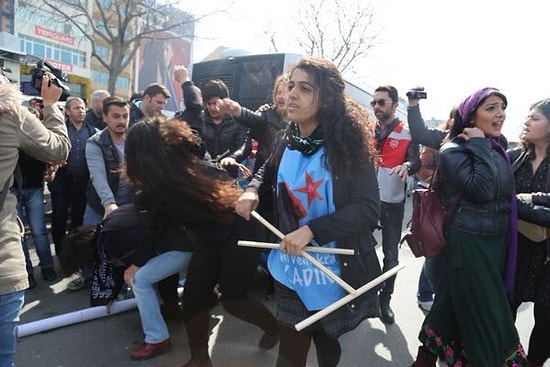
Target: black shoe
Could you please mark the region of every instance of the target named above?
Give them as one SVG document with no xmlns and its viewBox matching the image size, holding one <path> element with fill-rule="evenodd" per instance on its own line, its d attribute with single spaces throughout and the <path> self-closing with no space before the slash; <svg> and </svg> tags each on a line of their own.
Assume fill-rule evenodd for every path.
<svg viewBox="0 0 550 367">
<path fill-rule="evenodd" d="M 381 314 L 380 318 L 383 323 L 386 324 L 394 324 L 395 322 L 395 316 L 393 311 L 389 305 L 384 305 L 386 306 L 381 306 Z"/>
<path fill-rule="evenodd" d="M 52 281 L 56 279 L 57 275 L 54 269 L 52 268 L 43 268 L 41 272 L 43 279 L 45 279 L 47 281 Z"/>
<path fill-rule="evenodd" d="M 28 274 L 28 279 L 29 287 L 26 289 L 34 289 L 36 286 L 36 282 L 34 277 L 33 274 Z"/>
</svg>

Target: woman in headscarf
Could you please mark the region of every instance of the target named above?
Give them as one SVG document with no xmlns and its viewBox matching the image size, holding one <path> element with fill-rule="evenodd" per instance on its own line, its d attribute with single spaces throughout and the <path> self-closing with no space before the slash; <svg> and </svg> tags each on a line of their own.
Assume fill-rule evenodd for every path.
<svg viewBox="0 0 550 367">
<path fill-rule="evenodd" d="M 517 244 L 517 212 L 512 169 L 503 146 L 502 127 L 506 116 L 507 98 L 496 88 L 483 88 L 470 95 L 460 104 L 447 142 L 441 147 L 436 188 L 444 203 L 448 205 L 461 195 L 454 215 L 447 229 L 447 247 L 442 251 L 443 270 L 436 292 L 436 296 L 432 309 L 425 319 L 419 337 L 422 343 L 413 367 L 435 367 L 438 358 L 448 366 L 493 367 L 512 366 L 526 366 L 526 360 L 509 307 L 508 296 L 513 290 Z"/>
</svg>

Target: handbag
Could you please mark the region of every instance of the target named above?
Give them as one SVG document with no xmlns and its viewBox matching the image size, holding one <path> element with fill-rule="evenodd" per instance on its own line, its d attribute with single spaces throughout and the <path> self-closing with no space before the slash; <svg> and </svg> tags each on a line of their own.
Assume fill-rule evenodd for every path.
<svg viewBox="0 0 550 367">
<path fill-rule="evenodd" d="M 518 232 L 524 236 L 531 241 L 536 243 L 544 241 L 550 237 L 550 228 L 522 220 L 518 220 Z"/>
<path fill-rule="evenodd" d="M 400 244 L 406 241 L 411 250 L 416 257 L 422 257 L 430 258 L 438 255 L 446 245 L 445 232 L 462 194 L 458 193 L 453 202 L 450 208 L 446 208 L 442 203 L 437 193 L 433 188 L 434 173 L 430 179 L 429 187 L 425 189 L 415 189 L 412 193 L 412 215 L 408 225 L 409 231 L 400 239 Z M 438 168 L 434 167 L 434 172 Z"/>
<path fill-rule="evenodd" d="M 445 230 L 449 222 L 454 209 L 447 211 L 441 202 L 437 193 L 431 188 L 413 190 L 412 197 L 412 215 L 408 226 L 409 230 L 402 238 L 400 242 L 401 244 L 406 241 L 411 250 L 416 257 L 422 257 L 430 258 L 439 254 L 446 245 Z M 458 200 L 455 200 L 455 207 Z"/>
</svg>

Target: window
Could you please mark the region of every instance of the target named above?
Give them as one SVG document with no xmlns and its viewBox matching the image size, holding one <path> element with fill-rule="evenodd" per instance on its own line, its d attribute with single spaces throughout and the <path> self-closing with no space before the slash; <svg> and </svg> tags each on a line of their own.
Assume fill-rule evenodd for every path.
<svg viewBox="0 0 550 367">
<path fill-rule="evenodd" d="M 129 87 L 129 79 L 126 77 L 118 77 L 116 83 L 116 87 L 122 89 L 128 89 Z"/>
<path fill-rule="evenodd" d="M 105 60 L 107 60 L 109 59 L 110 51 L 108 48 L 102 46 L 96 45 L 95 47 L 95 51 L 97 55 L 101 58 Z"/>
<path fill-rule="evenodd" d="M 86 54 L 78 49 L 71 48 L 54 43 L 31 37 L 19 34 L 21 51 L 40 58 L 46 58 L 62 62 L 62 63 L 79 67 L 86 67 Z"/>
<path fill-rule="evenodd" d="M 92 80 L 93 82 L 107 85 L 108 83 L 108 75 L 107 73 L 94 70 L 92 72 Z"/>
</svg>

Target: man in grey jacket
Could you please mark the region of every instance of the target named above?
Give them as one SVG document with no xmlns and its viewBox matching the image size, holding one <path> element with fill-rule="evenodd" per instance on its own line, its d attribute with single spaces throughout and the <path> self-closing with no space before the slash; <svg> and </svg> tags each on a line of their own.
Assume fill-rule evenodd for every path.
<svg viewBox="0 0 550 367">
<path fill-rule="evenodd" d="M 63 90 L 50 82 L 51 74 L 43 76 L 41 92 L 44 104 L 44 119 L 43 123 L 26 108 L 21 106 L 21 95 L 16 85 L 11 84 L 4 75 L 0 75 L 0 186 L 1 192 L 0 209 L 0 367 L 12 367 L 15 353 L 16 329 L 24 299 L 24 290 L 29 286 L 21 240 L 24 232 L 24 228 L 17 216 L 16 208 L 17 198 L 7 190 L 13 183 L 13 176 L 17 163 L 20 150 L 36 158 L 46 162 L 54 162 L 66 159 L 70 146 L 63 114 L 56 104 Z"/>
</svg>

